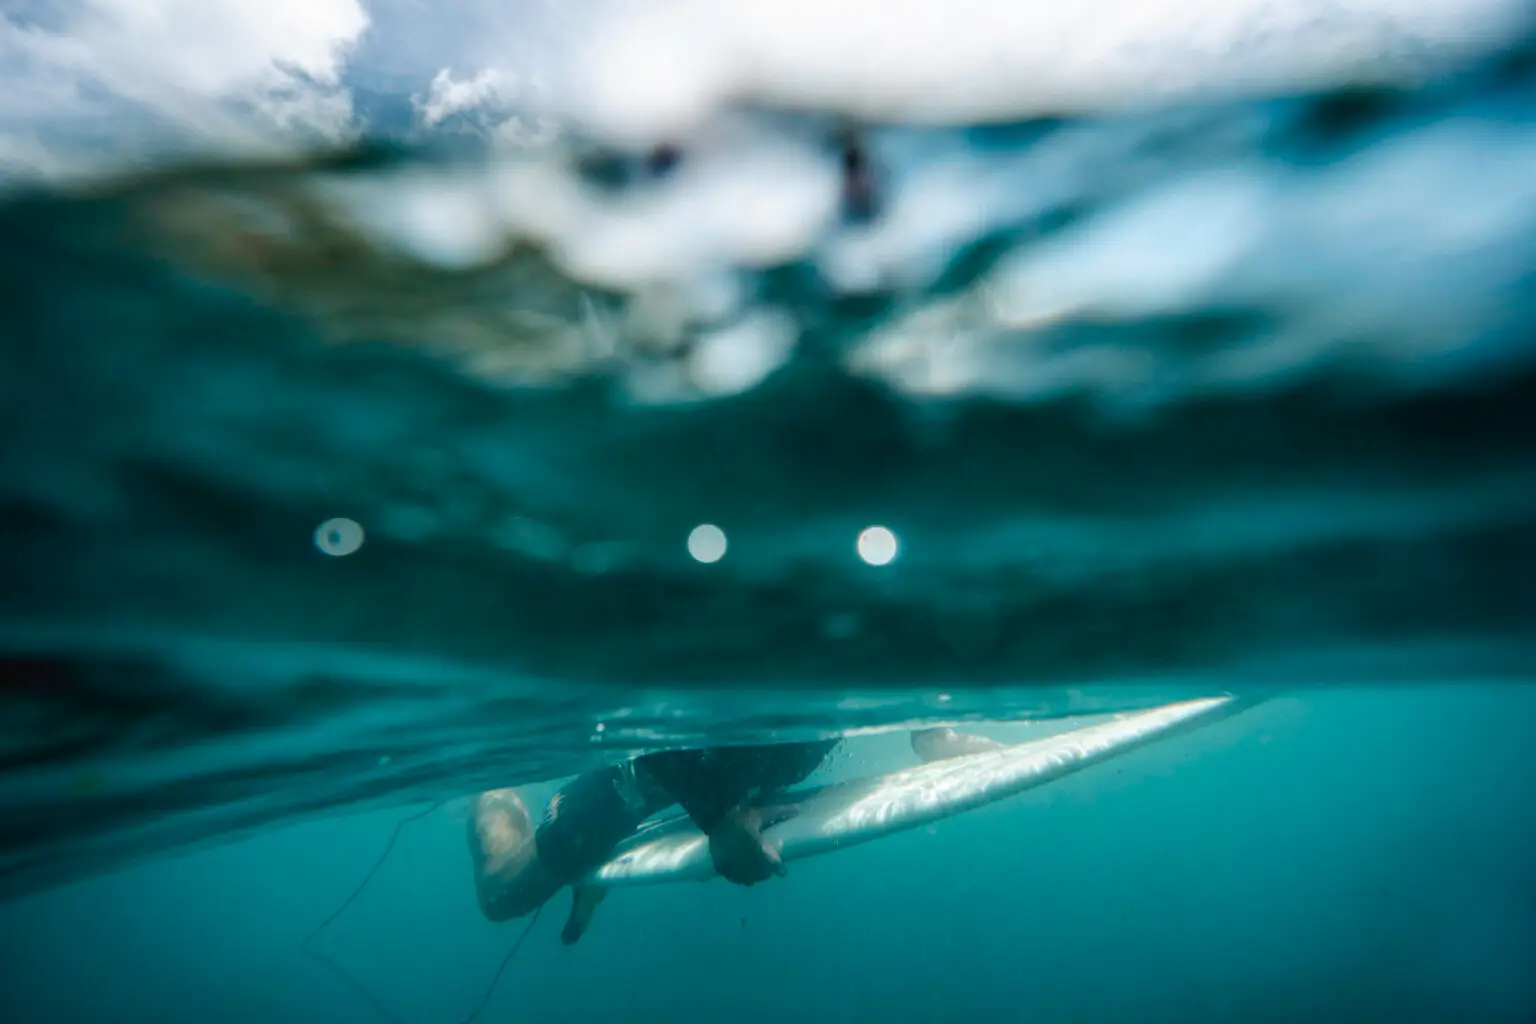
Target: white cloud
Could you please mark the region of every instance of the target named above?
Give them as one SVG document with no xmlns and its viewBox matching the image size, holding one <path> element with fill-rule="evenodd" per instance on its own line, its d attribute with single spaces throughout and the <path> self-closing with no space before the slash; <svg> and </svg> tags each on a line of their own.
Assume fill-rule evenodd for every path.
<svg viewBox="0 0 1536 1024">
<path fill-rule="evenodd" d="M 426 125 L 434 126 L 454 115 L 485 106 L 499 107 L 512 103 L 518 98 L 521 91 L 516 77 L 507 72 L 496 69 L 487 69 L 467 79 L 456 78 L 450 69 L 443 68 L 433 79 L 425 97 L 418 98 L 417 104 Z"/>
<path fill-rule="evenodd" d="M 1495 41 L 1528 15 L 1526 0 L 1081 0 L 1069 3 L 1034 0 L 655 0 L 627 6 L 588 35 L 577 70 L 579 115 L 601 131 L 634 140 L 687 131 L 725 102 L 744 100 L 838 110 L 871 117 L 937 121 L 1007 119 L 1175 97 L 1181 94 L 1309 86 L 1351 77 L 1377 79 L 1422 73 L 1428 61 Z"/>
<path fill-rule="evenodd" d="M 369 19 L 359 0 L 87 0 L 45 27 L 0 16 L 0 63 L 10 81 L 0 104 L 0 124 L 13 151 L 49 144 L 49 148 L 95 149 L 96 162 L 110 161 L 143 147 L 211 146 L 222 149 L 266 146 L 296 138 L 338 138 L 351 130 L 353 107 L 341 80 L 346 54 L 368 27 Z M 91 125 L 104 118 L 113 119 L 109 138 Z M 107 145 L 119 151 L 110 155 L 99 151 Z"/>
<path fill-rule="evenodd" d="M 1344 161 L 1316 167 L 1235 154 L 1214 171 L 1174 162 L 1136 191 L 1044 239 L 1021 239 L 971 291 L 916 303 L 860 340 L 846 365 L 913 394 L 994 394 L 1021 400 L 1073 391 L 1134 404 L 1202 390 L 1218 394 L 1276 385 L 1341 361 L 1400 380 L 1496 370 L 1507 357 L 1527 358 L 1528 345 L 1510 339 L 1523 311 L 1509 296 L 1521 294 L 1536 220 L 1536 133 L 1529 124 L 1473 115 L 1446 120 L 1383 138 Z M 1139 331 L 1160 318 L 1198 317 L 1213 311 L 1248 311 L 1263 326 L 1211 346 L 1168 345 L 1157 327 Z M 1081 177 L 1091 186 L 1103 170 L 1082 162 Z M 1036 154 L 1048 162 L 1049 141 Z"/>
<path fill-rule="evenodd" d="M 542 145 L 552 141 L 559 133 L 559 122 L 541 112 L 549 108 L 547 90 L 541 77 L 520 75 L 509 70 L 491 66 L 467 78 L 457 78 L 450 68 L 443 68 L 434 76 L 427 90 L 412 97 L 412 103 L 422 124 L 430 130 L 458 121 L 460 127 L 475 131 L 491 139 L 516 146 Z"/>
</svg>

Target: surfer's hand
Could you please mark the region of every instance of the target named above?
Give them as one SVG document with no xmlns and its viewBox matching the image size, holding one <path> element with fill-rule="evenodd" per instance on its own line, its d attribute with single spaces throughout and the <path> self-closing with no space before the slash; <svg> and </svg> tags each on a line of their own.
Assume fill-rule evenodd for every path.
<svg viewBox="0 0 1536 1024">
<path fill-rule="evenodd" d="M 749 886 L 786 872 L 778 850 L 762 835 L 763 823 L 761 813 L 754 809 L 738 808 L 726 814 L 708 834 L 711 858 L 718 875 L 734 883 Z"/>
</svg>

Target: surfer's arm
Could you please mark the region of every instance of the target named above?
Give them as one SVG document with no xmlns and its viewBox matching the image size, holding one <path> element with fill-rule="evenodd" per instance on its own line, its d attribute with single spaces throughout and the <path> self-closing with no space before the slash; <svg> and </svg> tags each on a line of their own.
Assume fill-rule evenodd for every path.
<svg viewBox="0 0 1536 1024">
<path fill-rule="evenodd" d="M 961 733 L 950 727 L 935 727 L 926 729 L 914 730 L 911 734 L 911 743 L 914 752 L 922 762 L 927 763 L 955 758 L 1000 748 L 1005 744 L 985 737 Z"/>
<path fill-rule="evenodd" d="M 643 772 L 649 781 L 667 793 L 689 816 L 702 831 L 708 834 L 726 813 L 745 799 L 752 786 L 742 780 L 730 755 L 719 749 L 665 751 L 646 755 L 637 760 L 637 770 Z"/>
<path fill-rule="evenodd" d="M 777 789 L 798 783 L 815 771 L 837 740 L 806 743 L 714 748 L 701 751 L 671 751 L 645 756 L 639 765 L 649 779 L 667 791 L 709 838 L 710 855 L 718 874 L 737 884 L 750 885 L 785 872 L 778 850 L 764 838 L 762 813 L 748 801 L 754 792 Z"/>
<path fill-rule="evenodd" d="M 637 769 L 675 800 L 703 832 L 710 833 L 730 813 L 744 806 L 755 792 L 783 788 L 797 784 L 813 773 L 839 741 L 835 740 L 659 752 L 637 759 Z"/>
</svg>

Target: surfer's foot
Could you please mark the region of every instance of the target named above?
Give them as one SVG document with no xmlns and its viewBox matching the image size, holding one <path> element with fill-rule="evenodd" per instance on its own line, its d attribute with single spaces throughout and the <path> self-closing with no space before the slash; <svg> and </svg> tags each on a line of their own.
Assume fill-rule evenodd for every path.
<svg viewBox="0 0 1536 1024">
<path fill-rule="evenodd" d="M 757 809 L 739 808 L 726 814 L 709 833 L 710 854 L 716 871 L 720 876 L 734 883 L 749 886 L 776 876 L 783 876 L 786 872 L 780 853 L 763 834 L 764 819 Z"/>
<path fill-rule="evenodd" d="M 912 731 L 911 742 L 915 754 L 925 763 L 949 759 L 1001 748 L 1004 744 L 984 737 L 959 733 L 951 727 L 938 727 Z"/>
<path fill-rule="evenodd" d="M 572 906 L 566 923 L 561 933 L 561 940 L 564 945 L 571 945 L 580 939 L 590 925 L 593 914 L 606 895 L 607 890 L 578 886 L 572 886 Z"/>
</svg>

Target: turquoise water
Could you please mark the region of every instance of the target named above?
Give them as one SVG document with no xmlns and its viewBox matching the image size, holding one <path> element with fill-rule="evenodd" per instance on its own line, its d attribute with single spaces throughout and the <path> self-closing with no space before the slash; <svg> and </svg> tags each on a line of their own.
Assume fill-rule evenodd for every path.
<svg viewBox="0 0 1536 1024">
<path fill-rule="evenodd" d="M 1307 84 L 1277 95 L 1202 94 L 983 125 L 862 123 L 825 109 L 741 109 L 648 153 L 575 132 L 493 146 L 474 120 L 428 123 L 414 93 L 383 96 L 352 137 L 256 159 L 239 146 L 119 152 L 52 178 L 0 181 L 0 1016 L 4 1021 L 459 1021 L 473 1009 L 521 927 L 487 925 L 473 902 L 463 815 L 477 790 L 550 782 L 648 749 L 851 735 L 828 775 L 843 779 L 908 763 L 905 730 L 942 721 L 1024 735 L 1085 715 L 1221 693 L 1280 695 L 1239 718 L 953 821 L 791 866 L 789 879 L 745 891 L 721 883 L 614 892 L 579 945 L 559 946 L 557 904 L 512 962 L 483 1020 L 1536 1020 L 1536 747 L 1536 58 L 1528 35 L 1436 72 Z M 366 997 L 298 947 L 354 888 L 401 817 L 439 800 L 319 946 L 362 982 Z M 312 55 L 251 102 L 368 94 L 362 81 L 329 82 Z M 113 133 L 82 90 L 83 107 L 30 140 L 61 158 Z M 19 39 L 61 20 L 30 4 Z"/>
<path fill-rule="evenodd" d="M 1530 796 L 1536 691 L 1512 685 L 1330 693 L 1281 700 L 1191 738 L 923 831 L 796 865 L 787 879 L 744 891 L 719 882 L 616 892 L 579 945 L 563 948 L 556 937 L 564 906 L 554 903 L 508 970 L 481 1020 L 494 1021 L 848 1020 L 1191 1021 L 1526 1021 L 1536 1010 L 1536 803 Z M 298 826 L 205 852 L 167 859 L 8 904 L 0 913 L 7 949 L 6 1019 L 22 1021 L 369 1021 L 381 1019 L 337 979 L 297 951 L 298 943 L 354 888 L 401 815 L 390 811 Z M 489 926 L 476 913 L 462 828 L 449 807 L 408 828 L 372 886 L 319 941 L 404 1021 L 456 1023 L 474 1007 L 523 922 Z M 881 739 L 870 739 L 866 767 L 881 765 Z"/>
</svg>

